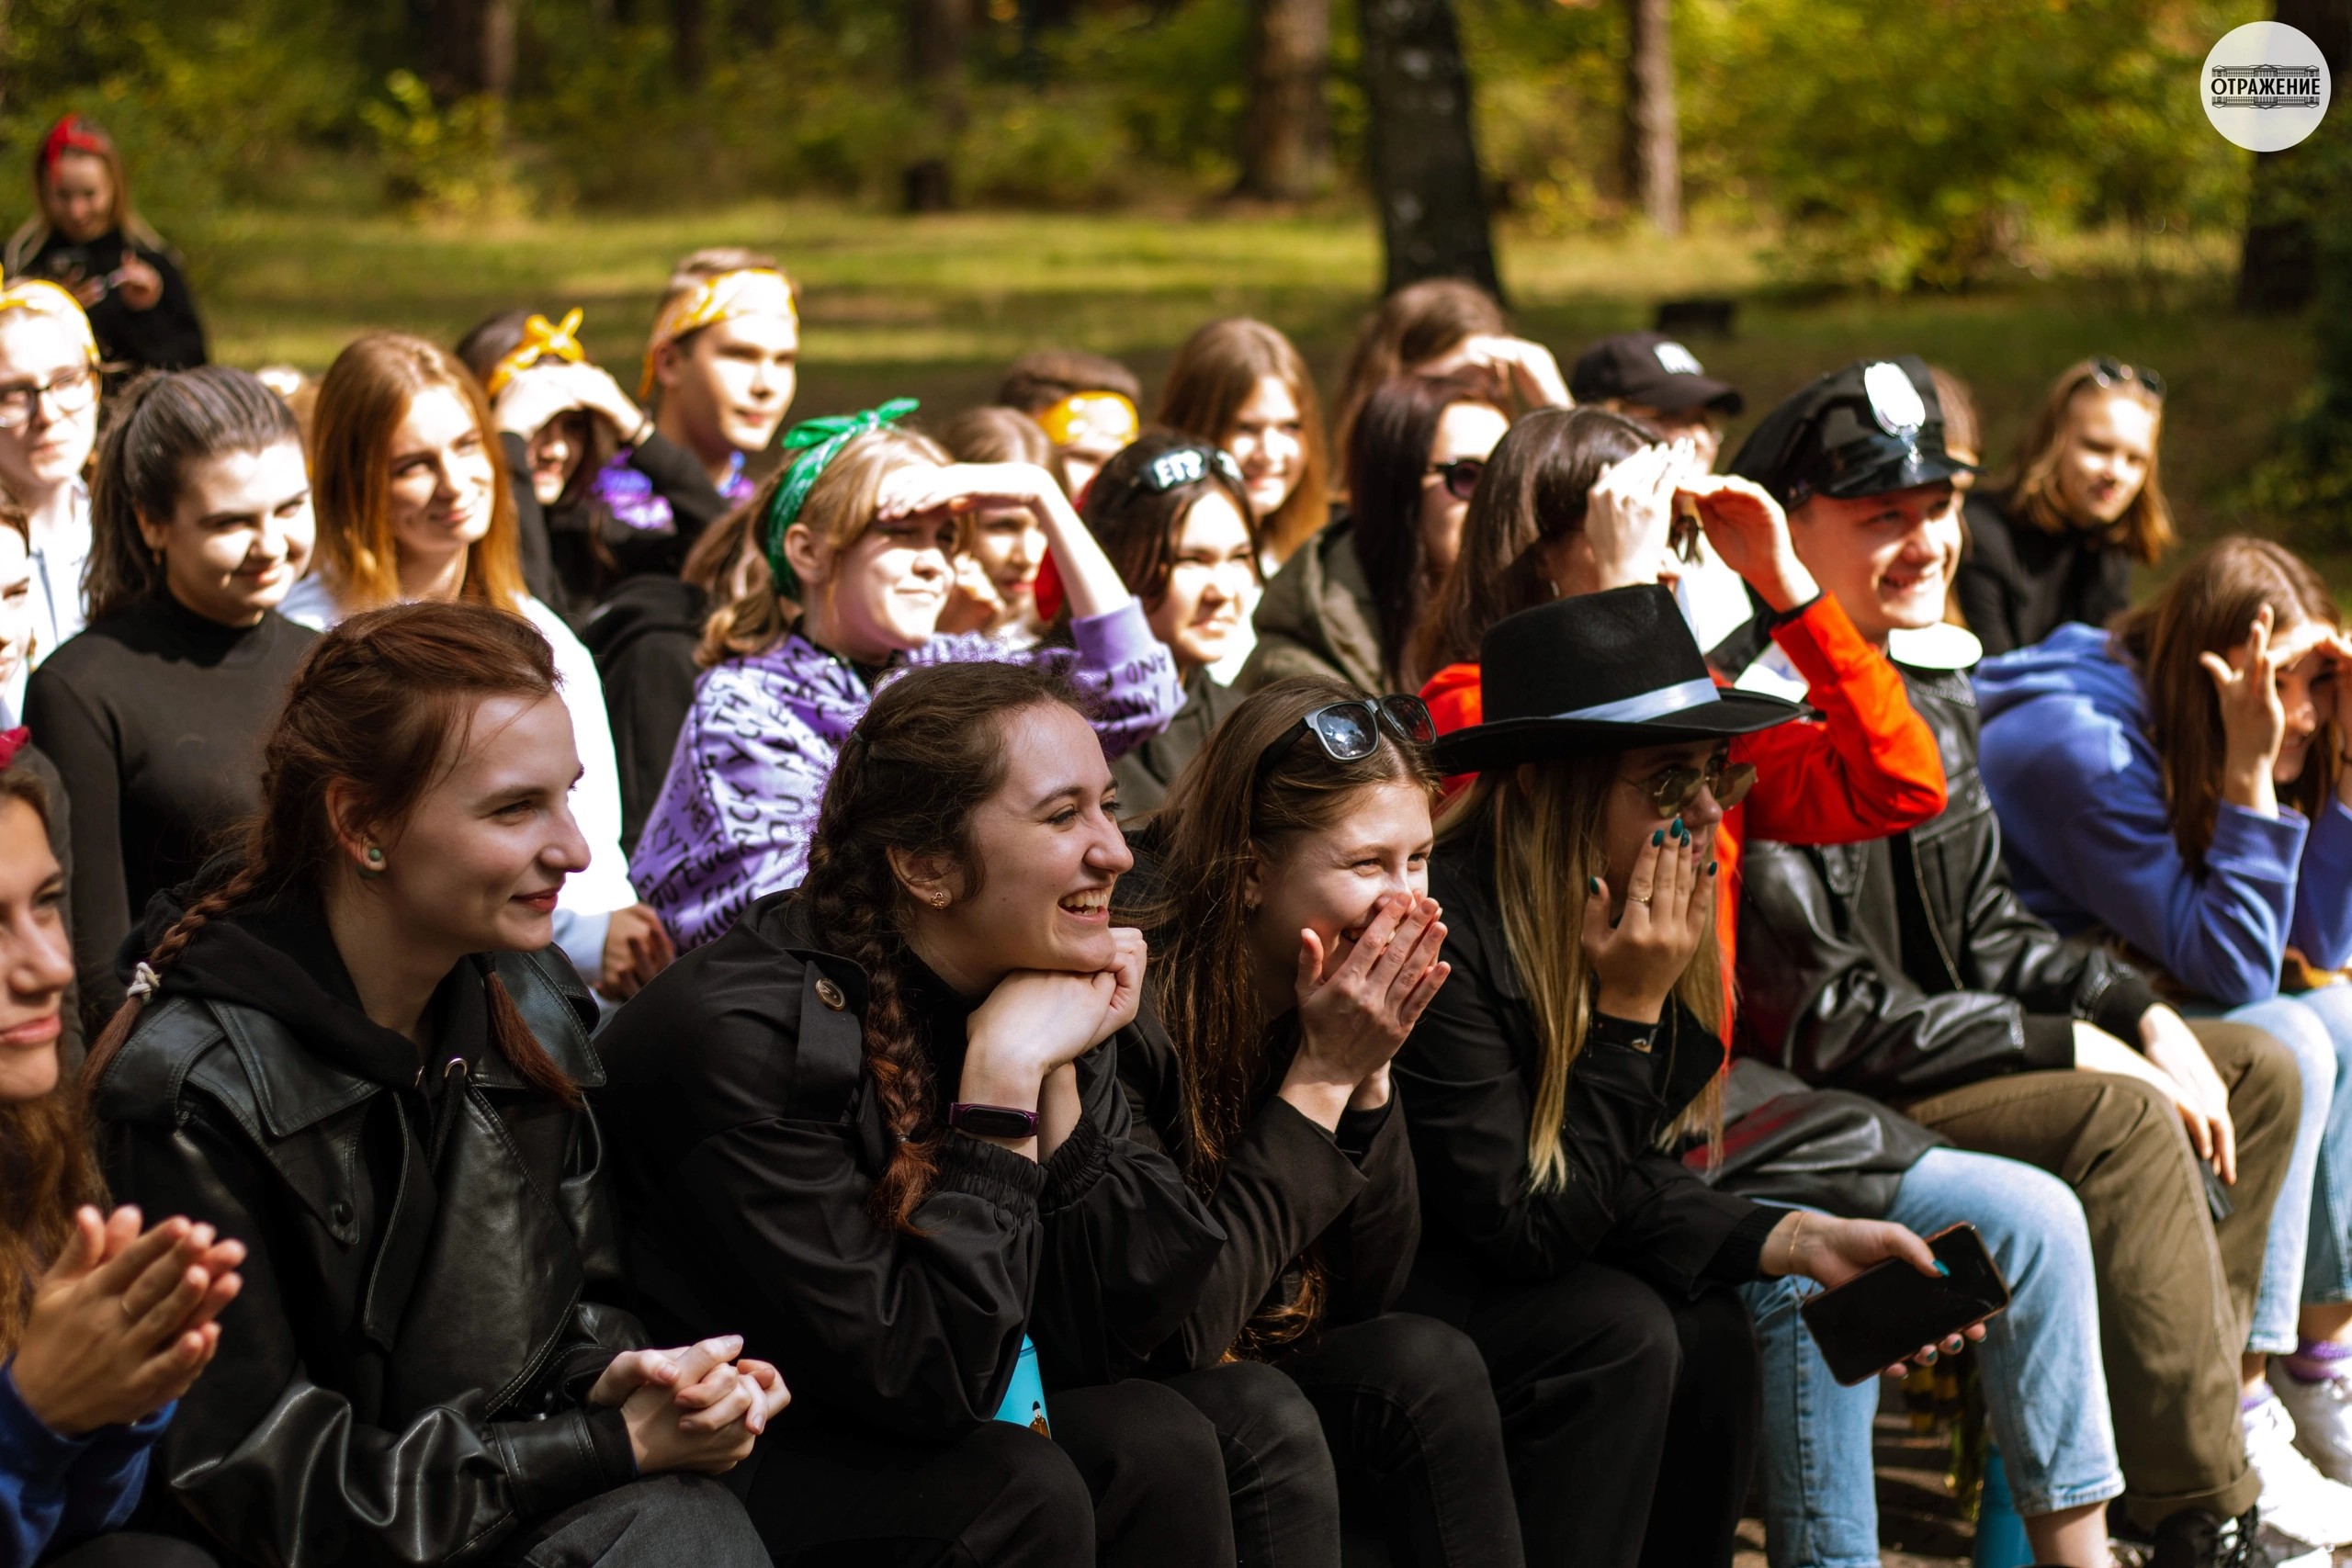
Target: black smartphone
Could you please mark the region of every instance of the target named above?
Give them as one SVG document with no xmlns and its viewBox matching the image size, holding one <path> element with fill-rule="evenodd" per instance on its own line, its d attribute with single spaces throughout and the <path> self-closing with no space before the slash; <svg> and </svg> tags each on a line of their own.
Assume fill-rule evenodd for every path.
<svg viewBox="0 0 2352 1568">
<path fill-rule="evenodd" d="M 1847 1386 L 1863 1382 L 1920 1349 L 1987 1319 L 2007 1307 L 2010 1292 L 1973 1226 L 1962 1223 L 1926 1238 L 1931 1252 L 1950 1270 L 1947 1276 L 1924 1275 L 1907 1260 L 1891 1259 L 1806 1301 L 1800 1310 L 1836 1379 Z"/>
</svg>

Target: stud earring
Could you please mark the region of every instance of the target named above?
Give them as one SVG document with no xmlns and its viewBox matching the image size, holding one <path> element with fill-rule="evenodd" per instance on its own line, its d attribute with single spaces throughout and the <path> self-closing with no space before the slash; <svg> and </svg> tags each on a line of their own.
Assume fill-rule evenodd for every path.
<svg viewBox="0 0 2352 1568">
<path fill-rule="evenodd" d="M 359 874 L 364 878 L 372 879 L 382 874 L 384 869 L 385 854 L 380 847 L 369 845 L 364 854 L 368 864 L 360 868 Z"/>
<path fill-rule="evenodd" d="M 948 901 L 948 894 L 943 890 L 933 891 L 931 897 L 931 901 L 934 907 L 944 908 Z"/>
</svg>

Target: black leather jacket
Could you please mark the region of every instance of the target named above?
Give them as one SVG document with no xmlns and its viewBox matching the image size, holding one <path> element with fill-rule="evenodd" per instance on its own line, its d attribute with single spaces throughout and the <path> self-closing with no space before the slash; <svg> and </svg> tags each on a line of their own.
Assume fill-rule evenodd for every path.
<svg viewBox="0 0 2352 1568">
<path fill-rule="evenodd" d="M 1912 704 L 1938 737 L 1950 792 L 1946 810 L 1911 831 L 1859 844 L 1805 847 L 1752 840 L 1746 845 L 1737 955 L 1741 1046 L 1818 1086 L 1850 1089 L 1898 1104 L 2002 1074 L 2074 1066 L 2073 1022 L 2085 1019 L 2136 1046 L 2139 1019 L 2157 999 L 2138 974 L 2101 952 L 2069 944 L 2019 903 L 2001 860 L 1998 825 L 1978 769 L 1978 718 L 1973 692 L 1963 673 L 1902 669 Z"/>
<path fill-rule="evenodd" d="M 220 1354 L 185 1399 L 157 1450 L 145 1524 L 212 1540 L 243 1559 L 289 1565 L 465 1562 L 520 1525 L 634 1478 L 637 1472 L 618 1411 L 582 1409 L 584 1391 L 617 1351 L 645 1343 L 636 1319 L 610 1306 L 619 1273 L 611 1217 L 600 1191 L 597 1124 L 526 1086 L 489 1040 L 477 958 L 453 974 L 430 1066 L 326 1044 L 322 1029 L 167 981 L 96 1088 L 114 1192 L 155 1215 L 185 1213 L 247 1244 L 243 1292 L 223 1314 Z M 595 1009 L 559 954 L 502 953 L 495 965 L 528 1025 L 558 1066 L 583 1086 L 603 1078 L 586 1033 Z"/>
</svg>

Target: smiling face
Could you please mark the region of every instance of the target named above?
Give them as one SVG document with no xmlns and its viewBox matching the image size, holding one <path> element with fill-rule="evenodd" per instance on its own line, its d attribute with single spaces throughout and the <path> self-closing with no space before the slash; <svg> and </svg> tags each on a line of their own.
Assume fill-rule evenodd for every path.
<svg viewBox="0 0 2352 1568">
<path fill-rule="evenodd" d="M 426 789 L 396 833 L 379 838 L 357 834 L 358 844 L 376 842 L 385 851 L 380 874 L 362 885 L 371 896 L 381 897 L 421 951 L 439 950 L 456 955 L 477 952 L 536 950 L 552 940 L 552 912 L 567 875 L 586 869 L 591 854 L 570 806 L 569 796 L 581 773 L 570 716 L 559 696 L 483 698 L 473 709 L 454 763 Z"/>
<path fill-rule="evenodd" d="M 1244 900 L 1250 908 L 1250 939 L 1259 973 L 1271 976 L 1295 976 L 1299 960 L 1301 931 L 1313 930 L 1324 952 L 1326 974 L 1342 963 L 1385 897 L 1394 894 L 1426 895 L 1433 832 L 1428 795 L 1414 782 L 1392 781 L 1365 785 L 1351 794 L 1329 827 L 1292 835 L 1272 847 L 1244 879 Z"/>
<path fill-rule="evenodd" d="M 315 536 L 310 483 L 302 448 L 290 439 L 258 451 L 227 451 L 191 460 L 182 468 L 175 513 L 165 520 L 139 520 L 146 547 L 163 556 L 166 586 L 179 603 L 201 616 L 227 626 L 251 626 L 279 603 L 307 568 Z"/>
<path fill-rule="evenodd" d="M 729 449 L 748 454 L 764 449 L 773 439 L 796 394 L 798 323 L 785 315 L 758 312 L 719 321 L 662 348 L 656 358 L 656 377 L 662 390 L 662 424 L 707 461 L 721 457 Z"/>
<path fill-rule="evenodd" d="M 980 995 L 1014 969 L 1096 974 L 1110 964 L 1114 950 L 1109 914 L 1112 888 L 1134 861 L 1116 822 L 1115 789 L 1098 739 L 1082 716 L 1060 703 L 1042 703 L 1011 712 L 1001 719 L 1007 770 L 1001 785 L 974 810 L 967 834 L 978 877 L 961 867 L 944 867 L 939 882 L 952 896 L 946 908 L 936 910 L 917 901 L 911 939 L 926 953 L 936 953 L 967 994 Z"/>
<path fill-rule="evenodd" d="M 1250 592 L 1257 583 L 1255 555 L 1246 524 L 1227 495 L 1213 488 L 1204 491 L 1183 516 L 1171 548 L 1169 580 L 1161 594 L 1146 610 L 1152 633 L 1170 648 L 1182 674 L 1224 658 L 1242 624 Z"/>
<path fill-rule="evenodd" d="M 0 686 L 13 681 L 30 658 L 35 629 L 29 554 L 26 536 L 14 526 L 0 525 Z"/>
<path fill-rule="evenodd" d="M 80 475 L 88 461 L 97 431 L 100 400 L 92 394 L 71 412 L 59 407 L 68 387 L 96 374 L 85 339 L 63 322 L 23 309 L 0 313 L 0 394 L 51 387 L 57 390 L 32 398 L 29 417 L 20 425 L 0 430 L 0 481 L 28 505 L 34 505 Z"/>
<path fill-rule="evenodd" d="M 954 581 L 953 559 L 964 535 L 959 520 L 944 512 L 874 522 L 837 554 L 817 544 L 805 525 L 796 524 L 789 535 L 806 542 L 792 556 L 801 577 L 809 637 L 821 647 L 864 663 L 883 662 L 893 654 L 921 646 L 933 636 Z"/>
<path fill-rule="evenodd" d="M 553 506 L 560 500 L 576 468 L 588 451 L 594 416 L 576 408 L 555 416 L 529 439 L 526 446 L 534 495 L 542 507 Z"/>
<path fill-rule="evenodd" d="M 1941 621 L 1962 541 L 1958 491 L 1947 481 L 1875 496 L 1842 500 L 1815 495 L 1790 513 L 1791 534 L 1799 558 L 1825 590 L 1833 594 L 1867 640 L 1883 644 L 1891 630 L 1925 627 Z"/>
<path fill-rule="evenodd" d="M 1614 783 L 1609 793 L 1601 827 L 1608 885 L 1613 907 L 1621 906 L 1638 856 L 1652 836 L 1673 819 L 1659 817 L 1654 797 L 1662 775 L 1674 769 L 1721 770 L 1728 761 L 1729 747 L 1726 741 L 1708 739 L 1630 750 L 1618 757 Z M 1685 825 L 1702 846 L 1712 842 L 1711 835 L 1724 815 L 1711 788 L 1702 786 L 1679 812 Z"/>
<path fill-rule="evenodd" d="M 1458 556 L 1462 528 L 1470 502 L 1451 493 L 1441 468 L 1458 461 L 1487 459 L 1510 428 L 1507 417 L 1490 404 L 1461 401 L 1443 410 L 1432 437 L 1427 468 L 1422 477 L 1419 515 L 1423 572 L 1432 581 L 1442 581 Z"/>
<path fill-rule="evenodd" d="M 74 975 L 70 945 L 63 921 L 64 880 L 39 813 L 23 799 L 0 794 L 0 967 L 5 967 L 6 995 L 0 998 L 0 1103 L 30 1100 L 48 1094 L 58 1084 L 62 998 Z"/>
<path fill-rule="evenodd" d="M 2056 470 L 2056 497 L 2061 510 L 2080 526 L 2100 528 L 2117 522 L 2138 496 L 2154 459 L 2159 421 L 2157 411 L 2136 397 L 2091 386 L 2075 394 L 2070 404 L 2068 423 Z"/>
<path fill-rule="evenodd" d="M 435 386 L 418 391 L 394 434 L 390 447 L 390 516 L 405 579 L 413 566 L 420 572 L 442 571 L 458 555 L 487 536 L 492 519 L 494 471 L 490 452 L 467 401 L 450 388 Z"/>
<path fill-rule="evenodd" d="M 993 508 L 975 514 L 969 550 L 1002 598 L 1011 615 L 1024 618 L 1034 608 L 1035 582 L 1047 548 L 1047 537 L 1035 513 L 1025 507 Z"/>
<path fill-rule="evenodd" d="M 114 190 L 107 166 L 101 158 L 87 152 L 69 151 L 59 155 L 45 179 L 46 203 L 50 220 L 62 237 L 75 244 L 88 243 L 114 228 Z"/>
<path fill-rule="evenodd" d="M 1305 473 L 1304 418 L 1296 398 L 1281 376 L 1261 376 L 1249 398 L 1243 402 L 1220 443 L 1240 467 L 1250 502 L 1261 520 L 1270 516 L 1287 501 Z"/>
</svg>

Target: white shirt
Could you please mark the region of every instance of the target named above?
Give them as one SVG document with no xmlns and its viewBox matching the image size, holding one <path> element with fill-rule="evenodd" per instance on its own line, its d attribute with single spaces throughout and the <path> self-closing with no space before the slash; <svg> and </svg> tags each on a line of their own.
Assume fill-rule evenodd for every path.
<svg viewBox="0 0 2352 1568">
<path fill-rule="evenodd" d="M 82 479 L 74 479 L 70 487 L 71 508 L 64 523 L 45 535 L 36 531 L 29 553 L 32 583 L 33 646 L 30 664 L 37 665 L 85 626 L 83 577 L 93 546 L 89 491 Z M 21 711 L 25 670 L 20 671 L 6 697 L 13 711 Z"/>
<path fill-rule="evenodd" d="M 571 718 L 582 774 L 571 797 L 571 807 L 593 855 L 588 869 L 566 878 L 555 913 L 555 940 L 585 979 L 600 972 L 610 912 L 640 902 L 629 882 L 619 840 L 622 818 L 617 763 L 596 666 L 592 654 L 554 611 L 528 594 L 519 596 L 516 608 L 551 645 L 560 692 Z M 324 632 L 345 617 L 322 578 L 314 572 L 297 582 L 277 610 L 287 618 Z"/>
</svg>

